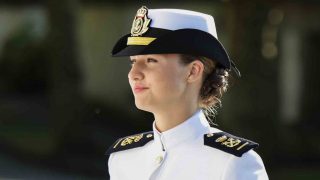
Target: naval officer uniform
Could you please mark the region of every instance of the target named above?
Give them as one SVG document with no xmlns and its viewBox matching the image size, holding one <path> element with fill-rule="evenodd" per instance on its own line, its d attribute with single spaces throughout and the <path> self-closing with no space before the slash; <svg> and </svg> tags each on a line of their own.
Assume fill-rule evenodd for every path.
<svg viewBox="0 0 320 180">
<path fill-rule="evenodd" d="M 257 147 L 257 143 L 241 138 L 232 135 L 210 126 L 203 112 L 199 109 L 192 117 L 175 127 L 164 132 L 160 133 L 155 126 L 155 122 L 153 122 L 153 131 L 148 132 L 126 137 L 118 139 L 110 148 L 107 152 L 109 156 L 108 163 L 108 168 L 111 180 L 267 180 L 268 178 L 263 162 L 260 157 L 253 149 Z"/>
</svg>

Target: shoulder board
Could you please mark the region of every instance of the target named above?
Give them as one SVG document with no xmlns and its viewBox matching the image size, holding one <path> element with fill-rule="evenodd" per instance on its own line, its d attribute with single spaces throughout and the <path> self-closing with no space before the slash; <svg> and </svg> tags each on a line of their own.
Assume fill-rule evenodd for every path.
<svg viewBox="0 0 320 180">
<path fill-rule="evenodd" d="M 204 135 L 204 144 L 206 145 L 220 150 L 234 155 L 240 157 L 245 153 L 251 149 L 255 148 L 259 146 L 258 144 L 252 141 L 229 134 L 225 132 L 220 132 L 216 133 L 209 133 Z"/>
<path fill-rule="evenodd" d="M 147 132 L 129 136 L 121 138 L 120 138 L 107 150 L 105 154 L 108 155 L 109 155 L 112 153 L 124 150 L 135 148 L 143 146 L 150 141 L 154 139 L 153 131 L 149 131 L 151 132 Z"/>
</svg>

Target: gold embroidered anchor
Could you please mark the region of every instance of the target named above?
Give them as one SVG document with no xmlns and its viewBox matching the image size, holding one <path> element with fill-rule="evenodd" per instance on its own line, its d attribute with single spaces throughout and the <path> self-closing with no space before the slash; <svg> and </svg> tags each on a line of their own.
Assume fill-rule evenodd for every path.
<svg viewBox="0 0 320 180">
<path fill-rule="evenodd" d="M 238 139 L 230 138 L 227 139 L 229 140 L 224 141 L 222 144 L 228 147 L 234 147 L 240 144 L 242 142 Z"/>
</svg>

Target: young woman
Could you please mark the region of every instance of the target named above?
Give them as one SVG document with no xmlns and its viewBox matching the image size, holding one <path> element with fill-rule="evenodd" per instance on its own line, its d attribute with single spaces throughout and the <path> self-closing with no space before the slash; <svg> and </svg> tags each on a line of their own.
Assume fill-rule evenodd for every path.
<svg viewBox="0 0 320 180">
<path fill-rule="evenodd" d="M 108 168 L 111 180 L 264 180 L 268 179 L 263 163 L 259 155 L 251 149 L 258 147 L 257 143 L 232 135 L 210 126 L 208 115 L 212 114 L 215 106 L 219 105 L 222 94 L 226 91 L 228 84 L 228 73 L 232 67 L 238 74 L 239 72 L 229 58 L 227 53 L 217 38 L 213 17 L 209 15 L 192 11 L 173 9 L 148 9 L 143 6 L 137 12 L 132 25 L 131 33 L 121 38 L 114 47 L 112 52 L 113 56 L 129 56 L 132 66 L 128 76 L 137 108 L 154 114 L 153 131 L 138 134 L 118 139 L 107 152 L 108 156 Z"/>
</svg>

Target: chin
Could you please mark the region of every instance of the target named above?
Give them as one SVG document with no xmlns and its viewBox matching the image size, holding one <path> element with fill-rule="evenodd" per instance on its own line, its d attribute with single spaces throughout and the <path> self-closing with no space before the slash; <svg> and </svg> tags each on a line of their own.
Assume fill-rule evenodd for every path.
<svg viewBox="0 0 320 180">
<path fill-rule="evenodd" d="M 153 112 L 150 110 L 152 109 L 150 105 L 144 102 L 139 101 L 135 100 L 135 104 L 138 109 L 141 110 L 149 112 Z"/>
</svg>

